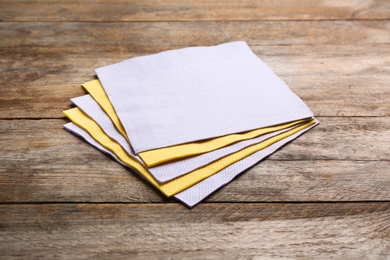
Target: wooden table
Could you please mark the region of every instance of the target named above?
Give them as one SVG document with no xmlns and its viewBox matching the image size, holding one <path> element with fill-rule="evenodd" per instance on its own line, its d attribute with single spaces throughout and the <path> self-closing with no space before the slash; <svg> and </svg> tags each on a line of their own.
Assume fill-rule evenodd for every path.
<svg viewBox="0 0 390 260">
<path fill-rule="evenodd" d="M 207 0 L 199 1 L 127 1 L 11 1 L 0 0 L 0 11 L 0 258 L 114 258 L 235 259 L 239 258 L 358 259 L 390 259 L 390 1 L 310 1 L 306 0 L 242 1 Z M 90 146 L 61 128 L 67 121 L 61 111 L 71 107 L 70 98 L 85 94 L 79 84 L 95 78 L 94 69 L 132 57 L 188 46 L 212 45 L 242 39 L 307 103 L 321 122 L 318 127 L 296 140 L 250 170 L 191 210 L 172 200 L 163 197 L 145 182 Z"/>
</svg>

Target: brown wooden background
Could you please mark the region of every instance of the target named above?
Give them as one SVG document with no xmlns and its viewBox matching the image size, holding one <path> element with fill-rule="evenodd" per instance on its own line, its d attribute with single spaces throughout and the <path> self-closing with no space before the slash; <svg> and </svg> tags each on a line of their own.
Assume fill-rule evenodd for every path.
<svg viewBox="0 0 390 260">
<path fill-rule="evenodd" d="M 327 1 L 292 0 L 255 1 L 251 0 L 235 1 L 214 0 L 192 1 L 123 1 L 10 1 L 0 0 L 0 258 L 140 258 L 164 258 L 235 259 L 239 258 L 350 259 L 390 259 L 390 1 L 337 0 Z M 85 94 L 79 84 L 94 78 L 94 68 L 137 56 L 187 46 L 212 45 L 235 40 L 246 40 L 251 47 L 309 106 L 321 121 L 320 125 L 245 173 L 192 210 L 161 196 L 151 187 L 102 154 L 61 128 L 67 121 L 60 111 L 71 107 L 70 98 Z"/>
</svg>

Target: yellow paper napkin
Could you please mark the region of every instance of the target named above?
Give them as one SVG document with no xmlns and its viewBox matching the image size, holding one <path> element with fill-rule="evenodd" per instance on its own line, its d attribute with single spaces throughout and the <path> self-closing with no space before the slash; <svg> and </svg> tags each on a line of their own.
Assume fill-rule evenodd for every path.
<svg viewBox="0 0 390 260">
<path fill-rule="evenodd" d="M 147 180 L 164 194 L 169 197 L 182 191 L 204 179 L 214 174 L 235 162 L 236 162 L 258 151 L 265 148 L 274 143 L 300 131 L 316 123 L 317 122 L 313 119 L 293 129 L 268 139 L 260 143 L 251 146 L 222 158 L 206 166 L 163 184 L 159 184 L 152 176 L 144 165 L 126 153 L 124 149 L 117 143 L 106 135 L 98 125 L 78 108 L 75 108 L 64 111 L 64 113 L 71 121 L 85 130 L 98 142 L 103 146 L 114 153 L 120 160 L 144 176 Z"/>
</svg>

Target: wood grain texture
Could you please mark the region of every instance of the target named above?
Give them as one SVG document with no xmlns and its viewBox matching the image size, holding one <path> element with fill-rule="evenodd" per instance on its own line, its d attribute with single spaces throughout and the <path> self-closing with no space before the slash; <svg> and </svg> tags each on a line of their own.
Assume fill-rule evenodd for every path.
<svg viewBox="0 0 390 260">
<path fill-rule="evenodd" d="M 273 71 L 285 81 L 289 87 L 303 99 L 317 116 L 390 116 L 390 84 L 388 80 L 390 64 L 390 49 L 388 44 L 371 44 L 363 46 L 343 45 L 318 45 L 258 46 L 252 47 L 253 51 L 271 67 Z M 0 118 L 63 118 L 62 111 L 70 107 L 70 98 L 86 94 L 79 85 L 95 78 L 94 68 L 124 60 L 131 57 L 148 54 L 148 52 L 139 52 L 128 47 L 102 47 L 80 46 L 78 47 L 57 47 L 53 48 L 39 47 L 8 47 L 0 50 L 0 66 L 5 68 L 0 73 L 0 85 L 4 86 L 0 91 Z"/>
<path fill-rule="evenodd" d="M 369 203 L 289 204 L 208 204 L 203 204 L 190 211 L 177 204 L 161 205 L 146 204 L 142 205 L 121 204 L 117 205 L 87 204 L 21 205 L 0 205 L 0 255 L 5 258 L 21 257 L 47 259 L 58 258 L 93 258 L 148 259 L 152 258 L 167 259 L 235 259 L 239 258 L 250 259 L 257 258 L 280 259 L 304 259 L 320 257 L 326 259 L 334 258 L 341 259 L 386 259 L 390 253 L 389 241 L 390 233 L 390 203 Z"/>
<path fill-rule="evenodd" d="M 320 125 L 290 144 L 284 149 L 275 154 L 273 158 L 279 160 L 348 160 L 389 161 L 390 155 L 390 150 L 388 149 L 390 142 L 390 118 L 386 117 L 319 117 Z M 80 152 L 72 146 L 82 143 L 62 128 L 62 125 L 68 122 L 68 120 L 0 120 L 1 145 L 0 148 L 3 152 L 0 158 L 12 160 L 14 153 L 25 153 L 32 158 L 40 158 L 45 159 L 46 155 L 56 152 L 60 156 L 62 152 L 58 148 L 65 143 L 71 142 L 70 145 L 64 145 L 63 149 L 67 152 Z M 34 149 L 35 152 L 31 154 L 24 148 Z"/>
<path fill-rule="evenodd" d="M 8 47 L 64 47 L 87 46 L 99 47 L 116 46 L 124 46 L 132 50 L 154 52 L 182 47 L 210 45 L 232 41 L 245 40 L 250 46 L 267 45 L 311 45 L 330 44 L 334 45 L 349 44 L 379 44 L 390 43 L 390 20 L 376 21 L 356 21 L 230 21 L 222 22 L 117 22 L 104 23 L 82 22 L 63 23 L 59 22 L 33 22 L 29 23 L 11 22 L 0 23 L 1 48 Z"/>
<path fill-rule="evenodd" d="M 274 0 L 270 1 L 234 0 L 167 1 L 120 0 L 110 1 L 0 0 L 0 259 L 188 259 L 389 259 L 390 253 L 390 37 L 390 0 L 322 0 Z M 138 56 L 177 48 L 218 44 L 238 40 L 247 41 L 253 51 L 304 100 L 320 120 L 321 124 L 244 173 L 191 210 L 170 199 L 161 196 L 155 189 L 109 158 L 61 128 L 67 121 L 60 112 L 71 107 L 70 98 L 85 94 L 79 84 L 95 78 L 95 68 Z"/>
<path fill-rule="evenodd" d="M 328 118 L 319 118 L 321 124 L 285 147 L 241 176 L 215 196 L 211 197 L 209 201 L 258 201 L 359 201 L 390 200 L 390 149 L 390 118 L 357 118 L 332 117 Z M 0 167 L 0 202 L 68 202 L 72 201 L 85 202 L 160 202 L 167 200 L 139 178 L 110 159 L 61 128 L 67 120 L 1 120 L 0 125 L 0 159 L 3 163 Z"/>
<path fill-rule="evenodd" d="M 347 0 L 342 1 L 334 0 L 328 1 L 291 0 L 256 1 L 248 0 L 217 0 L 183 1 L 178 0 L 170 1 L 144 1 L 140 0 L 134 1 L 124 0 L 108 1 L 96 1 L 92 0 L 84 1 L 12 1 L 1 0 L 0 5 L 0 21 L 60 21 L 64 22 L 75 21 L 93 21 L 97 22 L 118 21 L 195 21 L 213 20 L 217 21 L 236 20 L 329 20 L 386 19 L 390 18 L 390 3 L 385 0 L 371 0 L 367 1 Z"/>
</svg>

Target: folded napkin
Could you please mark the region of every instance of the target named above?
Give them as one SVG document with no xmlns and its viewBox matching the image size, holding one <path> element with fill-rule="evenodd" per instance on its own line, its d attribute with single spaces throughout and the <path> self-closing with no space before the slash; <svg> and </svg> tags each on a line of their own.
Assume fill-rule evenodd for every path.
<svg viewBox="0 0 390 260">
<path fill-rule="evenodd" d="M 71 99 L 77 107 L 63 112 L 73 122 L 63 125 L 65 129 L 81 137 L 91 145 L 111 156 L 122 165 L 133 170 L 167 197 L 174 197 L 190 207 L 195 205 L 238 175 L 284 145 L 318 124 L 309 108 L 249 48 L 245 42 L 233 42 L 210 47 L 192 47 L 164 52 L 130 59 L 119 63 L 96 69 L 98 79 L 82 84 L 89 94 Z"/>
<path fill-rule="evenodd" d="M 201 154 L 204 154 L 228 145 L 244 140 L 246 140 L 257 137 L 266 133 L 288 127 L 291 124 L 298 124 L 303 122 L 303 119 L 286 124 L 282 124 L 269 128 L 258 129 L 242 133 L 228 135 L 205 140 L 172 146 L 148 151 L 138 154 L 148 167 L 152 167 L 160 164 Z M 119 119 L 102 86 L 98 80 L 92 80 L 94 81 L 87 82 L 82 85 L 106 113 L 114 124 L 119 132 L 128 140 L 123 127 Z M 90 113 L 86 112 L 89 106 L 85 103 L 91 103 L 85 98 L 76 98 L 71 100 L 97 122 L 98 118 L 102 118 L 104 116 L 95 115 L 100 112 L 96 107 L 89 109 Z"/>
<path fill-rule="evenodd" d="M 296 133 L 285 138 L 251 155 L 231 165 L 226 168 L 181 192 L 173 196 L 189 207 L 193 207 L 194 206 L 214 192 L 234 179 L 238 175 L 261 160 L 274 152 L 282 146 L 296 138 L 300 135 L 314 127 L 317 123 L 301 130 Z M 123 166 L 128 167 L 125 163 L 120 160 L 116 155 L 95 141 L 89 133 L 72 123 L 68 123 L 63 127 L 67 130 L 81 137 L 90 144 L 99 150 L 111 156 Z M 142 174 L 141 177 L 145 177 Z"/>
<path fill-rule="evenodd" d="M 273 136 L 277 135 L 305 122 L 310 120 L 302 120 L 277 126 L 264 128 L 254 131 L 258 137 L 249 139 L 252 132 L 248 132 L 242 135 L 248 140 L 235 143 L 213 151 L 188 158 L 177 160 L 153 167 L 149 167 L 148 170 L 158 182 L 162 183 L 174 179 L 210 163 L 225 156 L 238 151 L 249 146 L 263 141 Z M 74 104 L 99 125 L 106 135 L 115 140 L 128 154 L 136 159 L 141 163 L 143 163 L 141 159 L 134 152 L 127 141 L 116 128 L 113 122 L 110 118 L 101 108 L 95 100 L 89 95 L 83 96 L 71 99 Z"/>
<path fill-rule="evenodd" d="M 152 55 L 134 58 L 119 63 L 96 69 L 97 74 L 135 152 L 139 153 L 170 146 L 218 137 L 312 117 L 313 113 L 250 49 L 245 42 L 233 42 L 211 47 L 193 47 L 177 50 L 168 51 Z"/>
<path fill-rule="evenodd" d="M 219 159 L 201 168 L 195 170 L 187 174 L 165 183 L 161 184 L 156 181 L 142 163 L 130 155 L 115 141 L 106 135 L 99 125 L 85 114 L 78 108 L 75 108 L 64 111 L 64 114 L 73 122 L 85 130 L 98 142 L 103 146 L 115 154 L 121 161 L 141 174 L 152 184 L 164 194 L 169 197 L 182 191 L 204 179 L 222 170 L 233 163 L 237 162 L 248 156 L 269 146 L 308 127 L 316 124 L 316 120 L 312 119 L 311 121 L 298 126 L 292 129 L 272 137 L 254 145 L 245 148 L 239 151 Z"/>
</svg>

